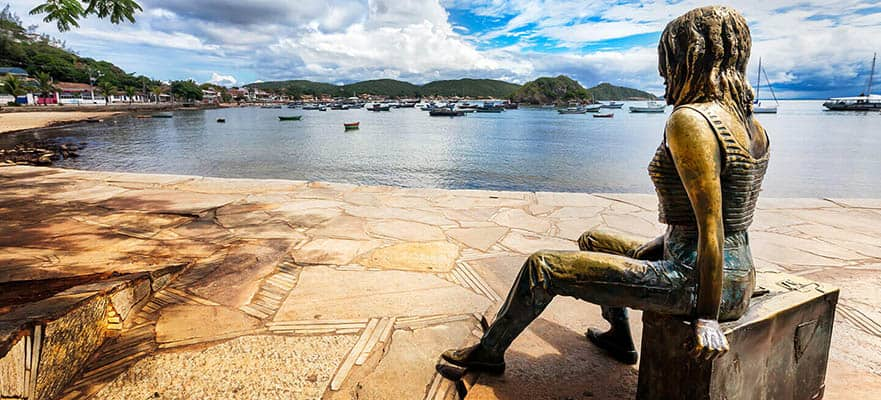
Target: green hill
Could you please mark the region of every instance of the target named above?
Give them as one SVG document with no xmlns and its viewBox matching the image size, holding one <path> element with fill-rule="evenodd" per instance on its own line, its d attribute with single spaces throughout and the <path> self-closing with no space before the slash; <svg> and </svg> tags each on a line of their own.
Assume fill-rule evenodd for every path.
<svg viewBox="0 0 881 400">
<path fill-rule="evenodd" d="M 647 92 L 635 89 L 612 85 L 608 83 L 602 83 L 586 90 L 592 95 L 595 100 L 600 100 L 604 101 L 611 100 L 656 100 L 657 97 Z"/>
<path fill-rule="evenodd" d="M 144 85 L 151 85 L 156 83 L 145 76 L 133 76 L 110 62 L 102 61 L 81 57 L 64 48 L 64 44 L 46 35 L 39 35 L 28 31 L 23 27 L 21 22 L 10 10 L 8 5 L 0 14 L 0 66 L 9 67 L 19 67 L 24 69 L 32 76 L 40 72 L 46 72 L 56 81 L 84 83 L 89 83 L 89 70 L 91 69 L 94 76 L 101 76 L 100 80 L 109 82 L 118 88 L 132 86 L 140 89 Z"/>
<path fill-rule="evenodd" d="M 407 82 L 390 79 L 378 79 L 359 82 L 342 86 L 344 93 L 348 96 L 365 93 L 395 97 L 414 97 L 420 95 L 420 87 Z"/>
<path fill-rule="evenodd" d="M 244 86 L 267 91 L 296 95 L 307 94 L 314 95 L 349 96 L 365 94 L 394 97 L 443 96 L 460 96 L 505 98 L 517 89 L 519 85 L 496 80 L 484 79 L 465 79 L 436 81 L 420 86 L 408 82 L 390 79 L 380 79 L 359 82 L 343 85 L 337 85 L 301 80 L 262 82 L 249 84 Z"/>
<path fill-rule="evenodd" d="M 539 104 L 564 103 L 568 101 L 583 100 L 590 99 L 590 93 L 582 86 L 577 82 L 566 76 L 561 75 L 553 78 L 549 77 L 542 77 L 527 83 L 511 94 L 510 99 L 515 102 L 531 104 Z"/>
<path fill-rule="evenodd" d="M 487 79 L 459 79 L 457 80 L 448 80 L 436 81 L 426 84 L 421 87 L 421 94 L 424 96 L 457 96 L 480 97 L 506 98 L 520 87 L 519 85 L 503 81 Z"/>
<path fill-rule="evenodd" d="M 530 104 L 561 104 L 569 101 L 598 100 L 657 99 L 654 95 L 640 90 L 603 83 L 589 89 L 586 89 L 577 82 L 564 75 L 553 77 L 543 77 L 527 83 L 510 95 L 511 101 Z"/>
<path fill-rule="evenodd" d="M 266 91 L 283 93 L 291 95 L 303 95 L 301 94 L 316 95 L 326 94 L 336 96 L 341 94 L 341 87 L 328 83 L 315 82 L 306 80 L 290 80 L 288 81 L 273 81 L 248 84 L 244 86 L 250 88 L 255 88 Z"/>
</svg>

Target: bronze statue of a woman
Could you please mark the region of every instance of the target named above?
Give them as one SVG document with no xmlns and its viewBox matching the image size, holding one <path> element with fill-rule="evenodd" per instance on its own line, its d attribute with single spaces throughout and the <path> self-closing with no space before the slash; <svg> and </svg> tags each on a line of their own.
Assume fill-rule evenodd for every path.
<svg viewBox="0 0 881 400">
<path fill-rule="evenodd" d="M 745 74 L 752 44 L 746 20 L 732 8 L 706 7 L 693 10 L 668 23 L 659 43 L 659 73 L 665 79 L 667 103 L 676 106 L 666 125 L 663 139 L 648 168 L 659 199 L 659 220 L 669 226 L 664 235 L 647 243 L 599 232 L 586 232 L 579 240 L 580 251 L 541 251 L 528 257 L 496 319 L 476 345 L 443 353 L 443 359 L 457 366 L 499 373 L 505 370 L 504 353 L 515 338 L 535 319 L 556 295 L 570 296 L 603 306 L 602 315 L 612 326 L 606 333 L 590 329 L 586 337 L 621 362 L 633 365 L 638 360 L 628 324 L 627 307 L 678 316 L 693 322 L 694 338 L 692 356 L 713 359 L 728 351 L 728 343 L 717 321 L 735 320 L 746 312 L 755 284 L 755 273 L 747 235 L 769 158 L 769 142 L 765 131 L 752 114 L 753 93 Z"/>
</svg>

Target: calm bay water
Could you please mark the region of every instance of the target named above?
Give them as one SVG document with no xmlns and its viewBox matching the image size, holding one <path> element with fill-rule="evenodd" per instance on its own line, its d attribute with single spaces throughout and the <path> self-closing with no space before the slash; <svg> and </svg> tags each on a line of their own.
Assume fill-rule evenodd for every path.
<svg viewBox="0 0 881 400">
<path fill-rule="evenodd" d="M 645 169 L 662 137 L 666 114 L 630 114 L 624 107 L 611 119 L 600 119 L 585 115 L 560 115 L 554 110 L 525 108 L 497 114 L 473 114 L 457 118 L 430 117 L 419 109 L 402 109 L 378 113 L 364 110 L 314 111 L 246 108 L 175 112 L 173 119 L 139 119 L 124 117 L 105 122 L 27 134 L 0 135 L 0 147 L 37 138 L 89 143 L 79 158 L 61 161 L 58 166 L 81 169 L 164 173 L 243 178 L 276 178 L 417 187 L 466 188 L 541 191 L 614 192 L 653 192 Z M 819 101 L 782 101 L 779 114 L 758 116 L 770 134 L 772 157 L 764 188 L 766 195 L 778 197 L 881 197 L 881 114 L 824 112 Z M 361 130 L 345 132 L 343 122 L 361 121 Z M 302 121 L 279 122 L 278 115 L 303 115 Z M 227 118 L 225 124 L 214 122 L 219 117 Z"/>
</svg>

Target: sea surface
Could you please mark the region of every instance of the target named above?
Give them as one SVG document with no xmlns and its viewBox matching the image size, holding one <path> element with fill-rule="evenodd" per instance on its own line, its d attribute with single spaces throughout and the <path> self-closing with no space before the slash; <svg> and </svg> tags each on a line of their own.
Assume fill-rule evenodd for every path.
<svg viewBox="0 0 881 400">
<path fill-rule="evenodd" d="M 138 119 L 127 116 L 97 123 L 23 134 L 0 135 L 0 148 L 39 138 L 87 144 L 80 157 L 59 162 L 58 166 L 79 169 L 181 174 L 237 178 L 276 178 L 415 187 L 587 192 L 626 192 L 649 193 L 653 191 L 646 168 L 662 137 L 666 114 L 630 114 L 626 105 L 610 119 L 594 118 L 590 115 L 560 115 L 554 109 L 523 108 L 498 114 L 470 114 L 462 118 L 432 117 L 417 109 L 396 109 L 389 112 L 371 112 L 363 109 L 325 112 L 288 109 L 237 108 L 196 111 L 176 111 L 172 119 Z M 824 112 L 820 101 L 783 101 L 777 115 L 759 115 L 771 140 L 771 162 L 764 186 L 764 195 L 778 197 L 881 197 L 881 113 Z M 360 121 L 360 130 L 345 131 L 342 123 Z M 302 121 L 279 121 L 277 116 L 302 115 Z M 217 123 L 216 118 L 225 118 L 227 123 Z"/>
</svg>

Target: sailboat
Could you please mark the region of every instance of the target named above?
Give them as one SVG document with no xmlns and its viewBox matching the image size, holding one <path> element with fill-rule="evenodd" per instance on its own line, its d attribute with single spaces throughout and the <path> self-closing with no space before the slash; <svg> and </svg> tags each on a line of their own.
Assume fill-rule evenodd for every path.
<svg viewBox="0 0 881 400">
<path fill-rule="evenodd" d="M 753 106 L 753 113 L 758 114 L 776 114 L 779 106 L 777 99 L 766 73 L 762 67 L 762 61 L 760 57 L 757 75 L 756 90 L 755 100 Z M 761 85 L 760 81 L 763 74 L 764 74 L 766 81 L 775 103 L 774 105 L 764 104 L 758 99 Z"/>
<path fill-rule="evenodd" d="M 874 53 L 871 70 L 867 85 L 867 90 L 858 96 L 850 97 L 831 98 L 822 105 L 830 110 L 837 111 L 873 111 L 881 110 L 881 95 L 875 95 L 871 94 L 875 67 L 878 53 Z"/>
</svg>

